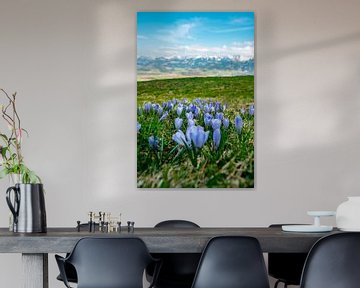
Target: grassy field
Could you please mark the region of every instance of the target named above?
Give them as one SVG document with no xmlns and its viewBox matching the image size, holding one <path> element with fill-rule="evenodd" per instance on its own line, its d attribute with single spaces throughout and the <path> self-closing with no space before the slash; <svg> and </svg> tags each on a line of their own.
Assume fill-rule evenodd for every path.
<svg viewBox="0 0 360 288">
<path fill-rule="evenodd" d="M 138 105 L 137 169 L 138 187 L 181 188 L 254 188 L 254 76 L 237 76 L 235 77 L 206 77 L 143 81 L 137 83 Z"/>
<path fill-rule="evenodd" d="M 189 101 L 197 98 L 210 99 L 225 103 L 226 102 L 235 109 L 241 107 L 241 105 L 248 105 L 254 102 L 254 76 L 237 76 L 235 77 L 207 77 L 185 78 L 161 80 L 143 81 L 137 83 L 137 101 L 140 106 L 147 102 L 160 103 L 170 100 L 174 98 L 179 99 L 187 98 Z"/>
</svg>

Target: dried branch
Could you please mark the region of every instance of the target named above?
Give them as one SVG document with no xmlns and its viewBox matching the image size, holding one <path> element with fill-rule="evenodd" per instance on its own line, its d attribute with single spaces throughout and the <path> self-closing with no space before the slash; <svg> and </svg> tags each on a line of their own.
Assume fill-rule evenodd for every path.
<svg viewBox="0 0 360 288">
<path fill-rule="evenodd" d="M 22 179 L 23 183 L 41 183 L 40 178 L 24 164 L 21 150 L 22 136 L 23 132 L 28 134 L 26 130 L 21 127 L 21 120 L 17 111 L 16 106 L 16 93 L 14 93 L 10 96 L 4 89 L 0 88 L 0 93 L 4 94 L 7 101 L 6 105 L 1 105 L 1 116 L 5 121 L 9 127 L 10 132 L 9 138 L 6 134 L 8 133 L 0 133 L 1 139 L 5 145 L 4 146 L 0 145 L 0 156 L 2 160 L 0 164 L 3 168 L 0 172 L 0 178 L 2 178 L 8 174 L 20 174 Z"/>
</svg>

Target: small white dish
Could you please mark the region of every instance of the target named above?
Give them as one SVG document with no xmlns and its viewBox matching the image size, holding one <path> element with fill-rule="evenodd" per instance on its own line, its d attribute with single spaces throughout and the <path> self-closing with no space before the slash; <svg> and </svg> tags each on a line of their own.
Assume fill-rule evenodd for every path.
<svg viewBox="0 0 360 288">
<path fill-rule="evenodd" d="M 309 225 L 282 225 L 282 230 L 288 232 L 305 232 L 309 233 L 322 232 L 329 232 L 333 230 L 333 227 L 331 226 L 319 225 L 321 226 Z"/>
<path fill-rule="evenodd" d="M 310 216 L 317 217 L 334 216 L 336 215 L 336 212 L 334 211 L 307 211 L 307 214 Z"/>
</svg>

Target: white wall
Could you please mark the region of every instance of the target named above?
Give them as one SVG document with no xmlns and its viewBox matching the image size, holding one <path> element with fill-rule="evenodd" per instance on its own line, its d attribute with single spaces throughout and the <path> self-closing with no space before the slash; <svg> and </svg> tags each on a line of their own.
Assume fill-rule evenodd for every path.
<svg viewBox="0 0 360 288">
<path fill-rule="evenodd" d="M 165 218 L 184 218 L 196 221 L 202 226 L 265 226 L 277 222 L 311 222 L 305 211 L 315 209 L 332 210 L 349 195 L 359 195 L 360 155 L 360 83 L 360 19 L 358 15 L 360 2 L 356 0 L 293 0 L 254 1 L 217 0 L 136 0 L 76 0 L 0 0 L 0 86 L 9 91 L 17 91 L 19 108 L 24 126 L 31 134 L 24 144 L 24 152 L 27 162 L 42 178 L 46 188 L 48 226 L 73 226 L 78 219 L 85 220 L 88 210 L 103 210 L 123 213 L 123 219 L 136 221 L 136 226 L 151 226 Z M 141 190 L 136 188 L 136 64 L 136 11 L 256 11 L 256 188 L 252 190 Z M 0 258 L 0 277 L 4 287 L 20 287 L 20 256 L 2 254 Z M 0 204 L 0 226 L 7 226 L 8 212 L 4 197 Z M 56 273 L 54 258 L 50 256 L 50 287 L 63 287 L 54 280 Z M 3 192 L 9 183 L 3 179 L 0 187 Z"/>
</svg>

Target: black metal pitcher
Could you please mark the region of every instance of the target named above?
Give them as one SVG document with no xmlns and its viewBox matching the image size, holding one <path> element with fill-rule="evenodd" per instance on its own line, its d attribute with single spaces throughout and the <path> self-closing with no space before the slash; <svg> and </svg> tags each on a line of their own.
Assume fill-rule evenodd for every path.
<svg viewBox="0 0 360 288">
<path fill-rule="evenodd" d="M 14 220 L 13 223 L 13 232 L 30 233 L 42 233 L 47 232 L 45 203 L 44 193 L 42 184 L 15 184 L 15 186 L 9 187 L 6 192 L 6 200 L 9 207 L 13 215 Z M 12 192 L 15 194 L 11 197 Z"/>
</svg>

